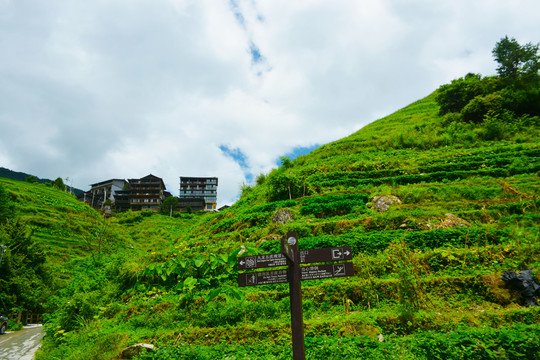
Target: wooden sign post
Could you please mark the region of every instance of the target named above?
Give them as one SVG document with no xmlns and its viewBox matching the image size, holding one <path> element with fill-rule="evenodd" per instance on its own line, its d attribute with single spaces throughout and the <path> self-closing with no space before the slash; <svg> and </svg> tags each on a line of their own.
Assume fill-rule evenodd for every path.
<svg viewBox="0 0 540 360">
<path fill-rule="evenodd" d="M 269 267 L 288 266 L 287 270 L 275 270 L 245 273 L 239 274 L 238 283 L 241 287 L 247 286 L 264 285 L 289 282 L 291 317 L 291 322 L 293 353 L 293 360 L 305 360 L 305 350 L 301 286 L 301 281 L 319 279 L 350 276 L 354 275 L 353 263 L 349 262 L 306 266 L 301 267 L 300 264 L 319 262 L 328 262 L 348 260 L 352 259 L 351 247 L 342 247 L 304 250 L 298 251 L 298 238 L 296 232 L 288 232 L 286 238 L 281 239 L 281 253 L 276 254 L 249 256 L 238 258 L 238 266 L 240 270 L 263 268 Z"/>
<path fill-rule="evenodd" d="M 305 356 L 303 318 L 302 300 L 301 293 L 301 282 L 300 259 L 298 248 L 297 234 L 294 232 L 289 232 L 287 235 L 287 239 L 282 239 L 281 244 L 281 251 L 287 258 L 290 298 L 291 320 L 292 339 L 293 351 L 293 359 L 304 360 Z"/>
</svg>

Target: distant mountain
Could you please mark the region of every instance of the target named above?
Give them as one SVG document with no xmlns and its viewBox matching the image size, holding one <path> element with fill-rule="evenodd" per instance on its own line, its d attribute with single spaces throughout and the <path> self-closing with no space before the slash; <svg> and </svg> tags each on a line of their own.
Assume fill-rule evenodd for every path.
<svg viewBox="0 0 540 360">
<path fill-rule="evenodd" d="M 2 177 L 14 180 L 21 181 L 26 181 L 26 179 L 30 176 L 35 176 L 27 173 L 14 171 L 3 167 L 0 167 L 0 177 Z M 38 183 L 42 183 L 43 184 L 51 182 L 53 180 L 48 179 L 44 179 L 37 177 L 37 179 Z M 81 194 L 85 191 L 77 188 L 71 188 L 72 192 L 77 195 Z M 69 191 L 70 187 L 66 184 L 66 185 Z"/>
</svg>

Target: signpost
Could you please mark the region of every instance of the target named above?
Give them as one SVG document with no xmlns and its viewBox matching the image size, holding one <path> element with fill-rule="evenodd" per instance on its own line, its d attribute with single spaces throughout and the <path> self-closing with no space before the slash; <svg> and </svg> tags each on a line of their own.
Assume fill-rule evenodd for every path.
<svg viewBox="0 0 540 360">
<path fill-rule="evenodd" d="M 289 283 L 290 296 L 293 360 L 305 360 L 303 320 L 301 290 L 301 281 L 350 276 L 354 275 L 353 263 L 349 262 L 300 266 L 302 264 L 343 261 L 352 259 L 352 252 L 349 246 L 329 248 L 313 249 L 298 251 L 298 240 L 296 232 L 289 232 L 281 242 L 281 253 L 264 255 L 248 256 L 238 258 L 238 266 L 240 270 L 250 270 L 254 269 L 287 266 L 287 270 L 271 270 L 243 273 L 239 274 L 238 283 L 240 287 L 284 283 Z"/>
<path fill-rule="evenodd" d="M 301 273 L 301 280 L 312 280 L 348 276 L 352 276 L 354 272 L 352 263 L 348 262 L 347 263 L 325 264 L 300 267 Z M 239 274 L 238 283 L 240 287 L 272 284 L 289 282 L 289 277 L 286 270 L 269 270 L 267 271 L 255 272 Z"/>
<path fill-rule="evenodd" d="M 303 250 L 299 250 L 300 260 L 300 264 L 319 262 L 339 261 L 352 260 L 352 252 L 350 246 L 345 246 L 343 247 L 327 248 Z M 272 267 L 287 266 L 287 256 L 282 253 L 277 253 L 273 254 L 238 257 L 238 268 L 241 270 L 245 270 L 263 268 Z"/>
</svg>

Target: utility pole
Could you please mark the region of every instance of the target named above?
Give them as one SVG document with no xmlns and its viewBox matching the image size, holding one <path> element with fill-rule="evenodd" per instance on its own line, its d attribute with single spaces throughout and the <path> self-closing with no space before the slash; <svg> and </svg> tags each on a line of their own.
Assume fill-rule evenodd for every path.
<svg viewBox="0 0 540 360">
<path fill-rule="evenodd" d="M 66 184 L 66 192 L 68 192 L 68 188 L 69 188 L 69 192 L 72 194 L 73 193 L 72 190 L 72 179 L 69 178 L 69 176 L 65 178 Z M 71 182 L 71 185 L 68 185 L 69 182 Z"/>
</svg>

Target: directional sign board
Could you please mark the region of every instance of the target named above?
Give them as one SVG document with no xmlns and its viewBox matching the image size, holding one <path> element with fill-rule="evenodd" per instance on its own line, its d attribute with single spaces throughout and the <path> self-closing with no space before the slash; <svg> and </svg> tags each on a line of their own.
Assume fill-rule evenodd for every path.
<svg viewBox="0 0 540 360">
<path fill-rule="evenodd" d="M 342 247 L 328 248 L 316 249 L 312 249 L 299 251 L 300 259 L 300 263 L 326 262 L 331 261 L 339 261 L 350 260 L 353 258 L 351 248 L 350 246 L 346 246 Z"/>
<path fill-rule="evenodd" d="M 313 265 L 301 267 L 301 280 L 311 280 L 342 277 L 353 276 L 354 272 L 353 264 L 350 261 L 345 263 L 326 264 L 318 265 Z M 286 270 L 272 270 L 266 271 L 238 274 L 238 283 L 240 287 L 251 286 L 264 285 L 289 282 Z"/>
<path fill-rule="evenodd" d="M 301 286 L 301 281 L 351 276 L 355 275 L 352 262 L 341 262 L 352 259 L 352 252 L 350 246 L 305 250 L 299 251 L 297 232 L 288 232 L 286 237 L 281 239 L 281 253 L 265 255 L 247 256 L 238 258 L 238 266 L 240 270 L 274 267 L 286 267 L 288 269 L 272 270 L 244 273 L 238 274 L 238 283 L 240 287 L 284 283 L 289 283 L 291 315 L 291 329 L 294 360 L 305 360 L 305 353 Z M 332 262 L 335 263 L 301 266 L 299 264 L 314 263 L 325 263 Z"/>
<path fill-rule="evenodd" d="M 242 257 L 238 258 L 238 267 L 240 270 L 249 269 L 253 269 L 270 267 L 287 266 L 286 258 L 283 254 L 279 253 L 280 254 L 259 255 Z"/>
<path fill-rule="evenodd" d="M 266 271 L 247 273 L 239 274 L 238 279 L 238 283 L 240 287 L 262 285 L 274 284 L 279 283 L 285 283 L 289 282 L 286 270 L 272 270 L 270 271 Z"/>
<path fill-rule="evenodd" d="M 351 276 L 355 275 L 354 274 L 353 262 L 347 262 L 345 263 L 326 264 L 320 265 L 316 265 L 306 266 L 301 268 L 301 281 L 310 280 L 330 278 Z"/>
<path fill-rule="evenodd" d="M 352 255 L 351 246 L 346 246 L 342 247 L 314 249 L 303 250 L 299 251 L 300 259 L 300 263 L 304 264 L 307 263 L 322 262 L 351 260 L 353 256 Z M 239 270 L 253 269 L 283 266 L 287 266 L 286 257 L 284 254 L 278 253 L 276 254 L 260 255 L 240 257 L 238 259 L 238 266 Z M 285 244 L 286 247 L 289 244 Z"/>
</svg>

